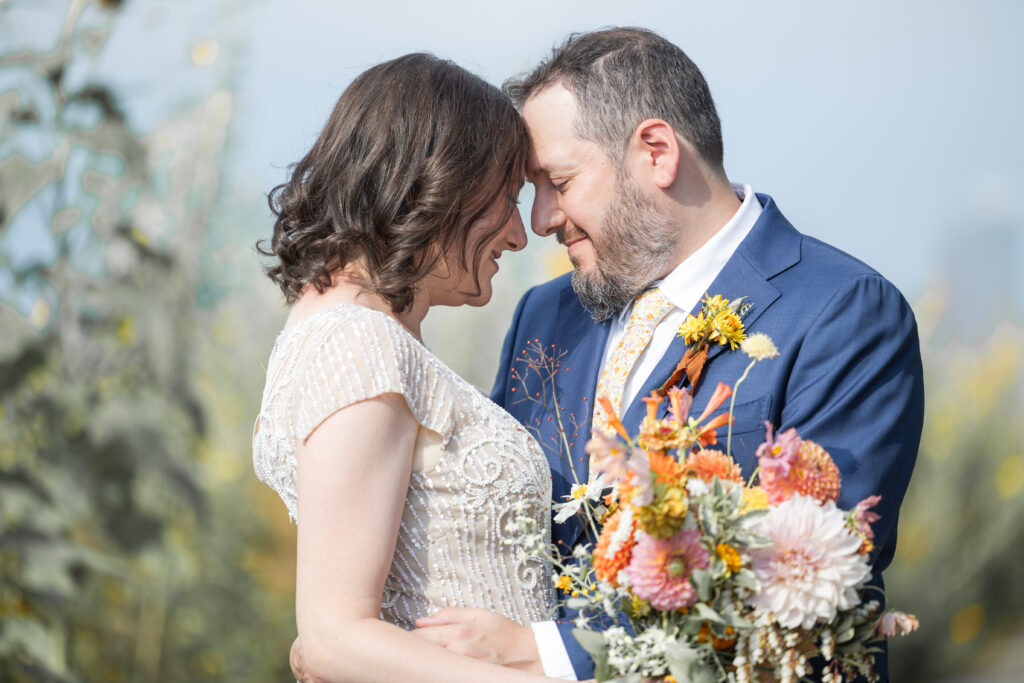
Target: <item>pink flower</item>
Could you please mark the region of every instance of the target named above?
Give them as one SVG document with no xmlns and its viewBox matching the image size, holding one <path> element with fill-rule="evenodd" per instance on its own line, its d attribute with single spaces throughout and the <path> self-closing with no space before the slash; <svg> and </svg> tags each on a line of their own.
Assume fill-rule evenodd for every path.
<svg viewBox="0 0 1024 683">
<path fill-rule="evenodd" d="M 668 391 L 668 396 L 670 404 L 669 412 L 674 420 L 682 424 L 685 424 L 693 399 L 689 392 L 676 386 L 672 386 Z"/>
<path fill-rule="evenodd" d="M 630 502 L 634 505 L 642 507 L 648 505 L 652 502 L 654 493 L 652 472 L 648 453 L 641 449 L 634 449 L 626 467 L 634 475 L 631 484 L 636 490 Z"/>
<path fill-rule="evenodd" d="M 757 450 L 760 469 L 760 484 L 767 494 L 769 503 L 778 504 L 797 494 L 810 496 L 820 501 L 837 500 L 841 490 L 841 478 L 838 468 L 827 452 L 819 445 L 811 441 L 801 439 L 795 429 L 791 428 L 774 438 L 771 424 L 766 422 L 767 431 L 766 440 Z"/>
<path fill-rule="evenodd" d="M 907 635 L 917 629 L 919 625 L 918 619 L 915 616 L 896 611 L 888 611 L 879 617 L 875 624 L 875 634 L 888 638 L 897 634 L 902 635 Z"/>
<path fill-rule="evenodd" d="M 881 495 L 872 495 L 858 503 L 853 512 L 853 519 L 859 532 L 868 540 L 874 540 L 874 534 L 870 525 L 882 518 L 880 515 L 869 510 L 881 501 Z"/>
<path fill-rule="evenodd" d="M 847 527 L 847 515 L 830 501 L 822 503 L 804 495 L 797 495 L 769 510 L 768 514 L 754 522 L 752 530 L 768 538 L 769 545 L 750 549 L 751 567 L 762 589 L 748 599 L 757 614 L 771 613 L 783 628 L 812 628 L 814 623 L 831 623 L 838 611 L 852 608 L 859 603 L 857 589 L 871 574 L 866 555 L 857 553 L 862 540 Z"/>
<path fill-rule="evenodd" d="M 803 441 L 792 427 L 775 438 L 772 424 L 765 420 L 766 432 L 766 441 L 758 447 L 756 452 L 763 477 L 766 473 L 769 477 L 785 478 L 789 476 L 789 469 L 796 459 L 798 450 Z"/>
<path fill-rule="evenodd" d="M 614 431 L 608 430 L 594 430 L 593 437 L 587 443 L 585 447 L 586 452 L 590 455 L 591 461 L 596 472 L 607 474 L 612 481 L 618 481 L 627 473 L 627 467 L 626 450 Z"/>
<path fill-rule="evenodd" d="M 632 558 L 625 570 L 628 574 L 633 592 L 641 599 L 648 601 L 653 608 L 665 611 L 676 610 L 691 606 L 696 602 L 697 596 L 689 577 L 694 569 L 706 569 L 709 563 L 709 554 L 701 543 L 701 534 L 699 530 L 681 530 L 667 539 L 663 540 L 642 534 L 633 550 Z"/>
</svg>

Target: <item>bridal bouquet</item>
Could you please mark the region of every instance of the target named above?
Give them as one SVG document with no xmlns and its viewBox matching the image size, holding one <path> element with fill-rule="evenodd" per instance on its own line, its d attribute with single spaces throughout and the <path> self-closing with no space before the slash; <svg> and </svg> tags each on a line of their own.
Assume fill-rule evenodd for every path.
<svg viewBox="0 0 1024 683">
<path fill-rule="evenodd" d="M 872 680 L 872 661 L 881 639 L 917 628 L 915 617 L 894 611 L 882 612 L 868 585 L 877 496 L 869 497 L 847 512 L 837 507 L 841 486 L 839 470 L 824 448 L 790 430 L 776 435 L 768 424 L 765 442 L 757 449 L 758 469 L 747 482 L 730 454 L 731 410 L 708 420 L 735 393 L 720 383 L 700 416 L 690 416 L 690 395 L 676 387 L 667 392 L 668 416 L 658 420 L 659 396 L 646 397 L 648 413 L 636 435 L 629 434 L 603 398 L 613 429 L 595 433 L 587 445 L 593 469 L 589 483 L 574 486 L 571 499 L 558 505 L 557 522 L 581 514 L 597 540 L 574 547 L 571 557 L 563 557 L 536 532 L 535 521 L 521 516 L 513 524 L 531 538 L 533 552 L 551 560 L 557 569 L 556 585 L 576 615 L 574 635 L 595 660 L 597 680 L 639 681 L 644 678 L 696 682 L 796 681 L 811 674 L 811 659 L 818 657 L 823 681 L 853 680 L 858 674 Z M 758 361 L 776 357 L 777 349 L 765 334 L 753 334 L 740 347 L 752 359 L 736 388 Z M 724 451 L 716 431 L 728 425 Z"/>
</svg>

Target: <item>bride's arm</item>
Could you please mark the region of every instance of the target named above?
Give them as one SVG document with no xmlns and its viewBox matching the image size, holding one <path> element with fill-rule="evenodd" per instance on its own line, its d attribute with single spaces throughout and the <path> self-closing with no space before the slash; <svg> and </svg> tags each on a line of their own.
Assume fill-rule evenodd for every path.
<svg viewBox="0 0 1024 683">
<path fill-rule="evenodd" d="M 341 409 L 318 426 L 298 454 L 298 530 L 296 616 L 305 669 L 312 677 L 326 681 L 436 681 L 440 683 L 537 681 L 541 677 L 460 656 L 379 619 L 381 596 L 393 556 L 410 475 L 418 425 L 401 395 L 386 394 Z"/>
</svg>

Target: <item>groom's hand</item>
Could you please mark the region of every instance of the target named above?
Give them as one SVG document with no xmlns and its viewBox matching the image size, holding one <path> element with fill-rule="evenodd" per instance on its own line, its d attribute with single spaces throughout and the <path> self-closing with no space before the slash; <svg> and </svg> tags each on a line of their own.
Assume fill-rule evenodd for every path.
<svg viewBox="0 0 1024 683">
<path fill-rule="evenodd" d="M 460 654 L 509 667 L 541 674 L 543 671 L 532 628 L 528 626 L 523 626 L 505 617 L 483 609 L 457 608 L 443 608 L 434 615 L 416 620 L 417 628 L 412 633 Z"/>
</svg>

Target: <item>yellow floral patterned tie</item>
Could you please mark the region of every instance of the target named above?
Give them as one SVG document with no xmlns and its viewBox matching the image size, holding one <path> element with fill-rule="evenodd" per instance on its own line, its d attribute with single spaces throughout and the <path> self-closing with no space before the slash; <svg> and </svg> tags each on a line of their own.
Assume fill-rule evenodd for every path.
<svg viewBox="0 0 1024 683">
<path fill-rule="evenodd" d="M 656 326 L 674 306 L 656 287 L 643 293 L 635 300 L 632 312 L 622 338 L 612 354 L 599 379 L 597 387 L 597 397 L 607 396 L 620 418 L 624 386 L 635 363 L 650 341 Z M 608 417 L 599 402 L 596 402 L 593 424 L 594 428 L 608 429 Z"/>
</svg>

